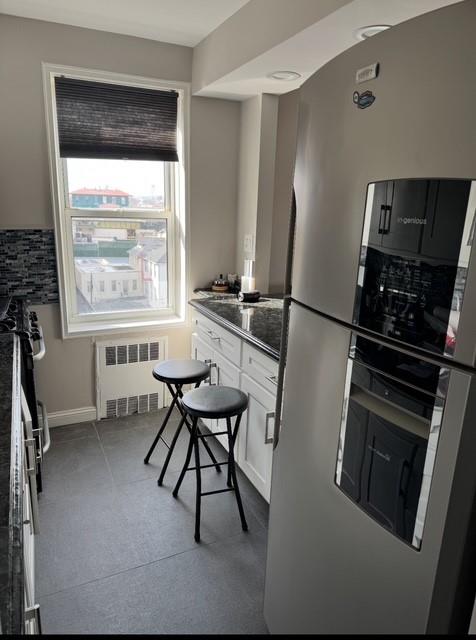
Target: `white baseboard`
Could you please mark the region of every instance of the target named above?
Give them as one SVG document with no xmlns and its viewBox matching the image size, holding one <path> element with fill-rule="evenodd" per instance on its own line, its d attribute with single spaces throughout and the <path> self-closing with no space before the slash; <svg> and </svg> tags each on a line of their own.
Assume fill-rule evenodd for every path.
<svg viewBox="0 0 476 640">
<path fill-rule="evenodd" d="M 48 421 L 49 427 L 56 427 L 78 423 L 83 422 L 90 422 L 97 419 L 97 412 L 96 407 L 90 406 L 92 407 L 85 407 L 48 413 Z"/>
</svg>

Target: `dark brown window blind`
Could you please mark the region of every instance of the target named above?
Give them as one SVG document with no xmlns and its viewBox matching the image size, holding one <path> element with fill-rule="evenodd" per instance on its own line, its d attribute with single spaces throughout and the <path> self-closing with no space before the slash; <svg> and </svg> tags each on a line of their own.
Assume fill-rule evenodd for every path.
<svg viewBox="0 0 476 640">
<path fill-rule="evenodd" d="M 55 83 L 60 157 L 147 160 L 156 160 L 174 162 L 178 160 L 176 138 L 178 93 L 174 91 L 166 91 L 89 81 L 63 77 L 55 77 Z"/>
</svg>

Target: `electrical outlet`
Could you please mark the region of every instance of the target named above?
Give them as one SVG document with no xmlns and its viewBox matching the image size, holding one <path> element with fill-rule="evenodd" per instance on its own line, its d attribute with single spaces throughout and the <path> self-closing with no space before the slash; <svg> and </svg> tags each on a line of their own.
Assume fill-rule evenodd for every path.
<svg viewBox="0 0 476 640">
<path fill-rule="evenodd" d="M 244 240 L 243 247 L 245 253 L 250 254 L 254 257 L 254 236 L 250 234 L 248 234 L 244 236 Z"/>
</svg>

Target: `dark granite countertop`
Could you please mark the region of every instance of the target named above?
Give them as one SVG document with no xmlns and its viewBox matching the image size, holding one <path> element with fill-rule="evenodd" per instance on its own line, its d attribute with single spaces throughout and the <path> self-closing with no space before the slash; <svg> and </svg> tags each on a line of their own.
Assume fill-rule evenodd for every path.
<svg viewBox="0 0 476 640">
<path fill-rule="evenodd" d="M 19 634 L 23 632 L 23 610 L 24 606 L 23 583 L 23 505 L 22 456 L 23 450 L 22 437 L 20 393 L 20 366 L 18 338 L 13 334 L 0 335 L 0 610 L 1 632 L 5 634 Z"/>
<path fill-rule="evenodd" d="M 279 360 L 283 302 L 281 298 L 264 296 L 256 303 L 240 303 L 234 294 L 213 294 L 209 292 L 196 291 L 199 297 L 189 300 L 189 304 L 208 317 L 274 359 Z"/>
</svg>

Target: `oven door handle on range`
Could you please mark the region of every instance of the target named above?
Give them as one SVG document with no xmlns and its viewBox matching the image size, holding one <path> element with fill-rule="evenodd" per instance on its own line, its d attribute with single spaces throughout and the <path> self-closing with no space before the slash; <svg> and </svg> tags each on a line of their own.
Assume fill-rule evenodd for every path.
<svg viewBox="0 0 476 640">
<path fill-rule="evenodd" d="M 48 421 L 48 417 L 45 406 L 43 402 L 37 399 L 37 404 L 41 411 L 42 421 L 42 434 L 41 443 L 42 441 L 41 450 L 42 455 L 48 451 L 51 443 L 49 427 Z"/>
<path fill-rule="evenodd" d="M 38 326 L 39 341 L 40 345 L 39 351 L 34 354 L 33 356 L 33 360 L 36 361 L 40 360 L 45 356 L 46 352 L 46 347 L 43 334 L 43 330 L 42 330 L 41 326 Z"/>
</svg>

